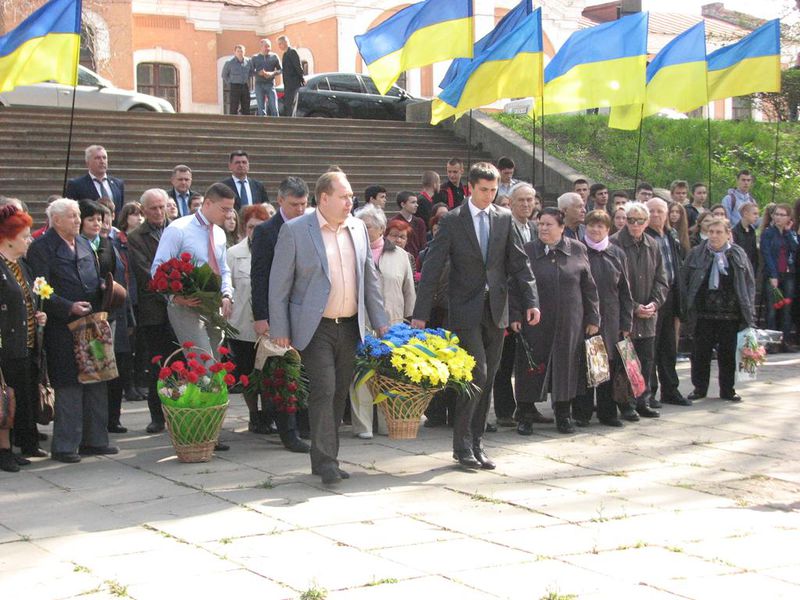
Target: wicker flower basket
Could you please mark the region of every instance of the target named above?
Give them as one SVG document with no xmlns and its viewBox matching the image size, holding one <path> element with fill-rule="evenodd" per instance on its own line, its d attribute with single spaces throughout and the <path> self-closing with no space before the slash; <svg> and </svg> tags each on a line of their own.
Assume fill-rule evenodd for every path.
<svg viewBox="0 0 800 600">
<path fill-rule="evenodd" d="M 414 384 L 399 381 L 376 374 L 367 382 L 375 399 L 381 394 L 385 394 L 387 398 L 379 403 L 387 421 L 388 435 L 390 439 L 416 439 L 422 415 L 427 408 L 436 390 L 425 389 Z"/>
<path fill-rule="evenodd" d="M 162 402 L 166 424 L 179 461 L 187 463 L 208 462 L 212 457 L 226 413 L 228 405 L 227 401 L 223 404 L 211 406 L 186 408 L 170 406 Z"/>
</svg>

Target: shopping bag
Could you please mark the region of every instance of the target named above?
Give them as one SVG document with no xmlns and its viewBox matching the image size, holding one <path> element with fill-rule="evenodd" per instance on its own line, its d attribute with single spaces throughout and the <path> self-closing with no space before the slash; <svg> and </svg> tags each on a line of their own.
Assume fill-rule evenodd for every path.
<svg viewBox="0 0 800 600">
<path fill-rule="evenodd" d="M 610 369 L 609 360 L 604 342 L 601 335 L 595 335 L 585 340 L 586 361 L 587 371 L 587 387 L 594 388 L 610 380 Z"/>
<path fill-rule="evenodd" d="M 642 374 L 641 365 L 633 343 L 630 338 L 626 337 L 616 343 L 617 348 L 622 360 L 624 370 L 630 384 L 634 397 L 640 397 L 646 390 L 647 385 Z"/>
<path fill-rule="evenodd" d="M 78 373 L 78 382 L 83 383 L 93 383 L 107 381 L 114 379 L 118 376 L 113 344 L 113 335 L 111 327 L 107 320 L 107 312 L 97 312 L 68 323 L 68 327 L 73 334 L 73 347 Z"/>
</svg>

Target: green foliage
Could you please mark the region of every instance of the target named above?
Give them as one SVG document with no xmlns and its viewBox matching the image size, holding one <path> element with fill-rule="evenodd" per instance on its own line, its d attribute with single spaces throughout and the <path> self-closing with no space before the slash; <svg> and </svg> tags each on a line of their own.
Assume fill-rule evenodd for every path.
<svg viewBox="0 0 800 600">
<path fill-rule="evenodd" d="M 562 160 L 591 179 L 603 182 L 612 189 L 633 189 L 636 171 L 638 131 L 623 131 L 608 128 L 606 115 L 553 115 L 544 118 L 545 151 Z M 717 203 L 735 183 L 736 173 L 742 169 L 750 169 L 756 178 L 753 193 L 762 206 L 772 200 L 776 124 L 750 121 L 711 121 L 712 155 L 710 202 Z M 671 181 L 679 179 L 695 182 L 708 182 L 708 129 L 706 119 L 673 120 L 651 116 L 643 120 L 639 178 L 657 187 L 668 187 Z M 800 124 L 780 122 L 775 201 L 793 203 L 800 195 Z M 500 122 L 531 141 L 533 135 L 531 117 L 498 113 L 494 117 Z M 541 145 L 542 135 L 539 118 L 536 127 L 537 146 Z M 560 192 L 564 190 L 545 190 L 549 192 Z"/>
</svg>

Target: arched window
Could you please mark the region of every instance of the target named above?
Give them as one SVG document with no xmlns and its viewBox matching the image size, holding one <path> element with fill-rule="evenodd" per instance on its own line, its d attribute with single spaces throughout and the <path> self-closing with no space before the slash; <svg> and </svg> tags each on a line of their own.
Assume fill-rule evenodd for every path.
<svg viewBox="0 0 800 600">
<path fill-rule="evenodd" d="M 96 38 L 94 29 L 82 22 L 81 29 L 80 54 L 79 59 L 79 63 L 85 67 L 93 71 L 97 71 L 94 48 L 95 46 L 94 42 Z"/>
<path fill-rule="evenodd" d="M 179 75 L 178 71 L 175 65 L 165 63 L 158 63 L 146 62 L 137 65 L 137 91 L 165 99 L 170 102 L 177 112 L 180 112 Z"/>
</svg>

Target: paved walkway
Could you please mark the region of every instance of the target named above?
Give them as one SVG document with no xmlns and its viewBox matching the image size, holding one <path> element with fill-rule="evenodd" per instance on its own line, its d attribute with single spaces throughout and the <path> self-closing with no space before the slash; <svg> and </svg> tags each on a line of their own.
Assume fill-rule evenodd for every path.
<svg viewBox="0 0 800 600">
<path fill-rule="evenodd" d="M 739 388 L 746 401 L 735 405 L 711 397 L 689 408 L 665 407 L 661 418 L 614 429 L 596 425 L 569 437 L 556 434 L 553 426 L 542 426 L 528 440 L 507 429 L 487 436 L 487 449 L 499 465 L 495 472 L 465 472 L 454 467 L 450 454 L 450 430 L 424 428 L 416 441 L 356 440 L 344 428 L 341 459 L 353 478 L 330 490 L 309 474 L 308 458 L 283 451 L 275 437 L 246 433 L 246 413 L 238 396 L 230 410 L 223 437 L 233 447 L 207 464 L 188 465 L 176 462 L 167 437 L 141 434 L 148 419 L 144 403 L 127 403 L 123 421 L 132 431 L 116 438 L 122 450 L 119 456 L 88 458 L 76 466 L 43 459 L 18 474 L 0 473 L 0 597 L 30 600 L 65 598 L 205 599 L 236 598 L 377 598 L 674 599 L 800 598 L 800 430 L 797 405 L 800 400 L 800 357 L 777 354 L 755 382 Z M 680 363 L 682 379 L 687 379 L 688 364 Z"/>
</svg>

